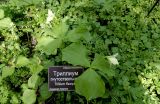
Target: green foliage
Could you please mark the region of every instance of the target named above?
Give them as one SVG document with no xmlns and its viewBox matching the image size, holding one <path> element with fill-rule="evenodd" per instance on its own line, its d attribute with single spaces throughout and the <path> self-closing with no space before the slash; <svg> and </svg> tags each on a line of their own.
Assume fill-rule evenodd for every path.
<svg viewBox="0 0 160 104">
<path fill-rule="evenodd" d="M 40 60 L 38 57 L 32 57 L 34 58 L 30 59 L 30 63 L 27 67 L 29 68 L 31 73 L 34 74 L 38 74 L 43 70 L 43 66 L 41 65 Z"/>
<path fill-rule="evenodd" d="M 86 40 L 88 43 L 90 41 L 92 37 L 91 36 L 90 32 L 88 31 L 87 27 L 86 27 L 82 25 L 83 26 L 80 26 L 68 32 L 67 36 L 66 37 L 67 40 L 71 42 L 76 42 L 80 40 Z"/>
<path fill-rule="evenodd" d="M 104 56 L 97 54 L 96 53 L 94 60 L 91 65 L 91 67 L 97 69 L 101 71 L 109 76 L 114 76 L 115 75 L 115 71 L 114 73 L 113 69 L 111 69 L 110 65 L 108 61 L 109 60 L 106 60 Z"/>
<path fill-rule="evenodd" d="M 44 0 L 10 0 L 10 3 L 15 6 L 20 6 L 21 7 L 22 6 L 35 5 L 39 4 Z"/>
<path fill-rule="evenodd" d="M 154 0 L 148 1 L 144 0 L 77 0 L 10 0 L 7 2 L 0 4 L 0 100 L 0 104 L 16 104 L 27 103 L 31 104 L 35 103 L 52 103 L 57 104 L 64 103 L 63 99 L 67 99 L 66 103 L 81 104 L 86 103 L 86 98 L 90 104 L 103 104 L 107 103 L 112 104 L 159 104 L 160 102 L 159 93 L 160 95 L 159 71 L 160 55 L 159 57 L 160 44 L 160 38 L 159 34 L 160 32 L 159 19 L 160 9 L 158 5 L 148 17 L 146 16 L 151 4 Z M 84 73 L 79 77 L 77 79 L 75 83 L 77 93 L 68 93 L 65 95 L 59 92 L 53 94 L 48 91 L 47 84 L 47 68 L 52 65 L 71 65 L 84 67 Z M 51 16 L 49 17 L 48 11 L 52 12 L 52 19 L 47 24 L 47 18 L 51 18 Z M 79 94 L 85 97 L 80 97 Z"/>
<path fill-rule="evenodd" d="M 53 33 L 51 34 L 54 38 L 63 39 L 64 39 L 64 37 L 66 34 L 68 30 L 68 26 L 65 22 L 64 20 L 60 20 L 63 21 L 58 24 L 55 24 L 53 27 Z"/>
<path fill-rule="evenodd" d="M 40 79 L 41 80 L 39 76 L 35 74 L 31 76 L 28 80 L 28 87 L 33 89 L 37 89 L 40 83 Z"/>
<path fill-rule="evenodd" d="M 76 92 L 81 95 L 85 96 L 87 100 L 90 100 L 98 97 L 102 97 L 104 95 L 105 91 L 105 85 L 102 79 L 101 78 L 95 71 L 91 69 L 87 69 L 80 77 L 75 80 L 75 84 Z"/>
<path fill-rule="evenodd" d="M 17 60 L 16 66 L 19 67 L 27 66 L 30 62 L 29 59 L 23 56 L 19 56 Z"/>
<path fill-rule="evenodd" d="M 0 19 L 4 18 L 4 12 L 1 8 L 0 11 Z"/>
<path fill-rule="evenodd" d="M 15 70 L 15 68 L 13 67 L 9 67 L 5 66 L 7 67 L 3 67 L 2 72 L 2 78 L 4 78 L 13 74 Z"/>
<path fill-rule="evenodd" d="M 7 17 L 8 18 L 4 18 L 0 20 L 0 28 L 8 28 L 12 26 L 12 24 L 11 19 Z"/>
<path fill-rule="evenodd" d="M 24 103 L 25 104 L 34 104 L 36 101 L 36 97 L 35 90 L 26 89 L 23 94 L 22 99 Z"/>
<path fill-rule="evenodd" d="M 87 57 L 87 50 L 85 46 L 81 44 L 77 43 L 72 43 L 72 44 L 62 50 L 62 59 L 63 61 L 67 61 L 67 62 L 72 64 L 75 65 L 79 65 L 89 67 L 90 65 L 90 63 Z"/>
<path fill-rule="evenodd" d="M 52 94 L 52 92 L 49 92 L 48 89 L 48 83 L 44 83 L 40 88 L 39 91 L 40 89 L 39 93 L 40 92 L 41 97 L 43 100 L 47 100 Z"/>
<path fill-rule="evenodd" d="M 55 54 L 56 54 L 57 48 L 59 48 L 61 44 L 61 40 L 60 39 L 56 39 L 49 37 L 48 37 L 44 36 L 46 37 L 42 37 L 36 41 L 38 41 L 38 43 L 36 47 L 39 51 L 40 50 L 48 55 Z"/>
<path fill-rule="evenodd" d="M 6 86 L 1 86 L 0 89 L 0 99 L 1 97 L 0 103 L 4 104 L 8 102 L 6 101 L 10 100 L 8 99 L 9 93 L 9 91 L 8 91 Z"/>
</svg>

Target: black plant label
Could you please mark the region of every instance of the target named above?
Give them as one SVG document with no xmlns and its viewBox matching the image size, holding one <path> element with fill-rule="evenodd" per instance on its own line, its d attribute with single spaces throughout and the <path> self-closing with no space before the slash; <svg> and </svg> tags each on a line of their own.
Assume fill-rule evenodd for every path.
<svg viewBox="0 0 160 104">
<path fill-rule="evenodd" d="M 48 72 L 48 81 L 49 91 L 74 91 L 75 89 L 74 80 L 83 73 L 83 69 L 82 67 L 68 66 L 56 66 L 52 67 L 49 67 Z"/>
</svg>

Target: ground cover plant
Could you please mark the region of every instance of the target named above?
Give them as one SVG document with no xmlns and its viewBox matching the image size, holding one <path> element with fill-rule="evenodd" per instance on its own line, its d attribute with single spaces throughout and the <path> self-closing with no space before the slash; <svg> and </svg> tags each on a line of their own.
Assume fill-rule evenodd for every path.
<svg viewBox="0 0 160 104">
<path fill-rule="evenodd" d="M 0 2 L 0 104 L 160 104 L 160 54 L 160 24 L 159 16 L 160 12 L 160 7 L 155 7 L 148 17 L 147 15 L 154 1 L 152 0 L 11 0 Z M 48 66 L 64 65 L 81 66 L 85 69 L 84 73 L 75 80 L 75 92 L 48 92 L 47 76 Z"/>
</svg>

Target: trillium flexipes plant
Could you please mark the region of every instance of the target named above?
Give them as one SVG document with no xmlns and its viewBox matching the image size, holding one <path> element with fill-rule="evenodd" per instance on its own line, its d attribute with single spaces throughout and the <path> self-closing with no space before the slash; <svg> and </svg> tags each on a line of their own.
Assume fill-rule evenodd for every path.
<svg viewBox="0 0 160 104">
<path fill-rule="evenodd" d="M 160 30 L 159 26 L 160 20 L 160 9 L 158 6 L 146 17 L 151 4 L 155 0 L 8 0 L 7 2 L 0 4 L 0 104 L 37 104 L 65 104 L 87 104 L 85 103 L 94 104 L 160 104 L 160 85 L 159 80 L 160 70 L 160 34 Z M 85 72 L 75 79 L 75 92 L 59 92 L 53 93 L 48 91 L 47 76 L 47 69 L 51 66 L 59 66 L 61 65 L 82 66 Z"/>
</svg>

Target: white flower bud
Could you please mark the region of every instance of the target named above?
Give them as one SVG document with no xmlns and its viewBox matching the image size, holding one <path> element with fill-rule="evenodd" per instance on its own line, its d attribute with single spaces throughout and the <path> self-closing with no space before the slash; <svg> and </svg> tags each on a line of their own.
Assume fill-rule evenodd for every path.
<svg viewBox="0 0 160 104">
<path fill-rule="evenodd" d="M 107 56 L 108 59 L 111 64 L 115 65 L 119 65 L 119 63 L 117 59 L 116 60 L 116 56 L 119 54 L 117 53 L 111 56 Z"/>
<path fill-rule="evenodd" d="M 48 24 L 52 21 L 55 16 L 55 15 L 49 8 L 48 11 L 48 16 L 47 17 L 46 24 Z"/>
</svg>

